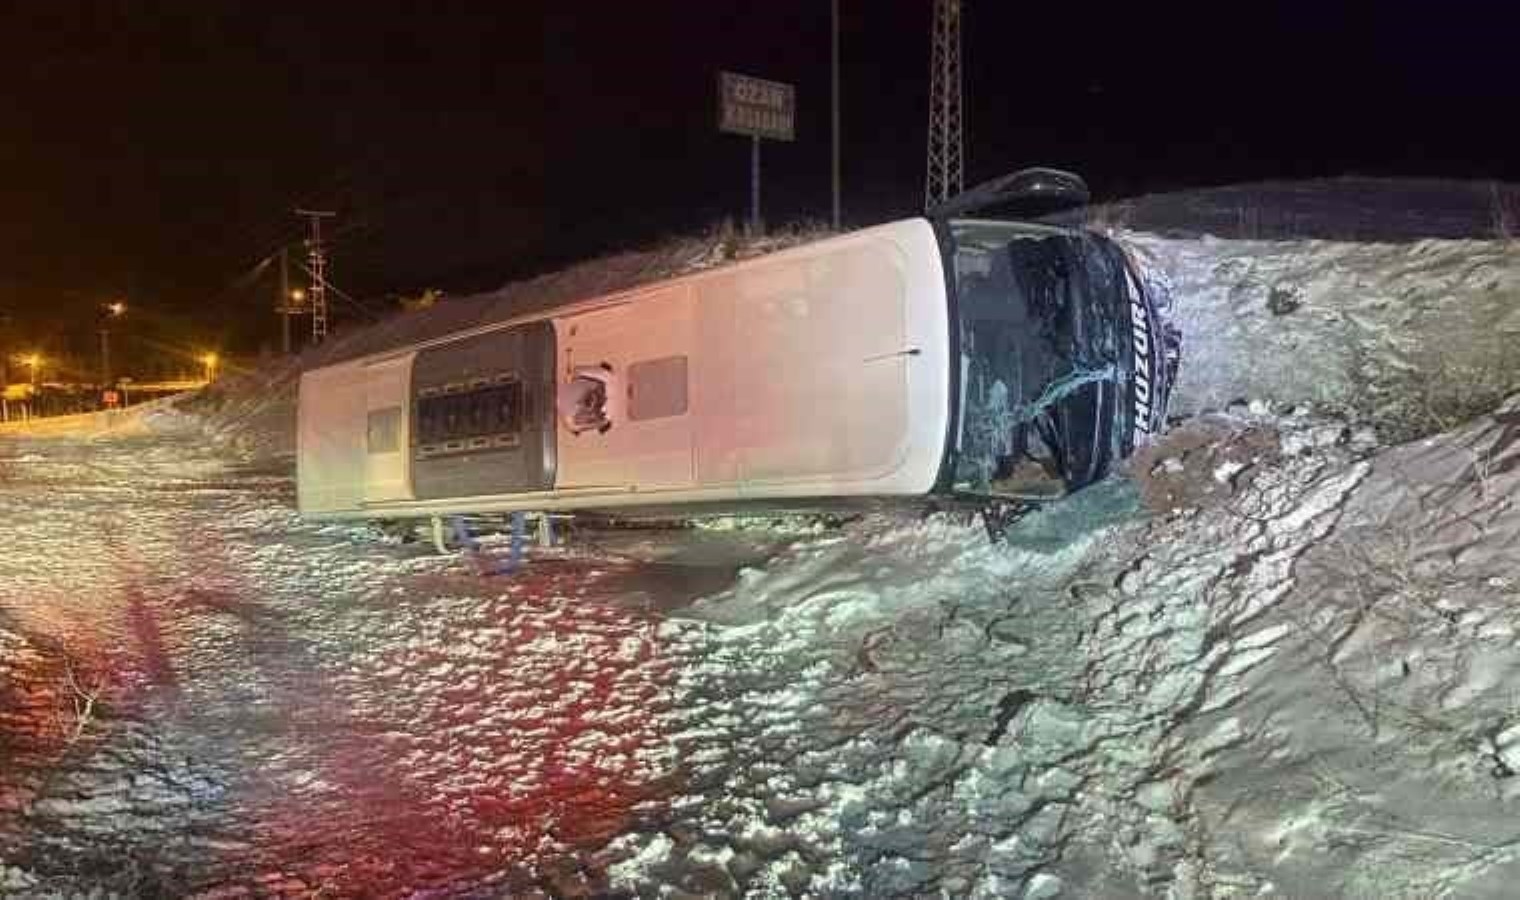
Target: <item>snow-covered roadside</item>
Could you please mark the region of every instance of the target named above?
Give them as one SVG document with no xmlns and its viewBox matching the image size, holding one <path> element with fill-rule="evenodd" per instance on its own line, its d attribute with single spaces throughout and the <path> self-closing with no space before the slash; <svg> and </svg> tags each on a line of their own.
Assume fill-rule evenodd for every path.
<svg viewBox="0 0 1520 900">
<path fill-rule="evenodd" d="M 0 443 L 0 625 L 0 894 L 184 895 L 207 890 L 263 896 L 394 895 L 408 891 L 517 896 L 599 891 L 602 875 L 584 856 L 639 820 L 638 807 L 661 794 L 658 759 L 669 751 L 650 728 L 668 698 L 666 669 L 643 596 L 668 586 L 635 562 L 580 554 L 541 560 L 512 580 L 478 578 L 460 562 L 395 544 L 359 527 L 302 523 L 291 508 L 289 480 L 239 468 L 187 431 L 99 442 L 67 438 Z M 91 715 L 77 713 L 71 678 L 97 699 Z"/>
<path fill-rule="evenodd" d="M 1160 286 L 1176 298 L 1175 314 L 1184 335 L 1184 362 L 1173 399 L 1173 413 L 1190 415 L 1247 398 L 1274 404 L 1312 404 L 1376 426 L 1392 441 L 1444 431 L 1491 409 L 1520 386 L 1520 241 L 1429 240 L 1407 245 L 1324 241 L 1235 241 L 1167 238 L 1122 232 L 1116 236 L 1137 251 Z"/>
<path fill-rule="evenodd" d="M 1204 850 L 1218 868 L 1271 882 L 1283 895 L 1508 897 L 1520 868 L 1520 650 L 1515 645 L 1520 613 L 1520 400 L 1518 396 L 1504 409 L 1456 431 L 1391 450 L 1374 458 L 1362 485 L 1347 498 L 1336 532 L 1303 555 L 1294 592 L 1261 618 L 1261 627 L 1294 636 L 1261 670 L 1256 687 L 1232 709 L 1240 739 L 1214 761 L 1214 778 L 1195 792 Z"/>
<path fill-rule="evenodd" d="M 1317 419 L 1215 418 L 1209 440 L 1219 449 L 1251 431 L 1274 436 L 1271 450 L 1222 469 L 1209 454 L 1159 451 L 1149 462 L 1166 476 L 1228 485 L 1205 500 L 1145 518 L 1135 486 L 1115 481 L 1016 525 L 1003 544 L 991 544 L 979 528 L 940 517 L 920 524 L 865 521 L 832 538 L 804 542 L 698 607 L 699 618 L 664 625 L 665 645 L 685 648 L 676 668 L 680 693 L 663 729 L 676 746 L 688 796 L 675 799 L 659 832 L 628 835 L 615 843 L 614 883 L 645 893 L 712 890 L 752 894 L 1018 896 L 1342 896 L 1504 895 L 1495 880 L 1512 861 L 1503 820 L 1514 813 L 1520 731 L 1503 708 L 1515 679 L 1509 636 L 1520 624 L 1515 581 L 1496 570 L 1515 548 L 1520 522 L 1509 501 L 1520 485 L 1520 430 L 1512 409 L 1469 429 L 1371 456 Z M 1444 586 L 1428 611 L 1390 566 L 1407 559 L 1417 572 L 1436 564 Z M 1351 540 L 1379 567 L 1371 573 L 1333 564 Z M 1385 515 L 1402 521 L 1398 530 L 1367 523 Z M 1462 480 L 1476 458 L 1483 476 Z"/>
<path fill-rule="evenodd" d="M 1004 545 L 991 545 L 977 525 L 940 518 L 919 525 L 881 518 L 806 540 L 658 633 L 678 691 L 658 729 L 671 740 L 665 775 L 684 790 L 670 806 L 644 810 L 651 826 L 619 836 L 603 856 L 616 884 L 633 891 L 890 896 L 923 892 L 991 896 L 1425 895 L 1488 892 L 1508 861 L 1501 830 L 1468 829 L 1462 817 L 1495 825 L 1512 807 L 1471 787 L 1432 807 L 1426 796 L 1448 788 L 1414 730 L 1434 712 L 1390 724 L 1388 685 L 1377 682 L 1377 739 L 1358 733 L 1366 687 L 1345 689 L 1352 663 L 1325 663 L 1325 644 L 1365 612 L 1339 594 L 1385 580 L 1410 538 L 1363 521 L 1374 499 L 1397 496 L 1388 473 L 1408 457 L 1462 458 L 1460 423 L 1517 386 L 1520 257 L 1509 243 L 1432 241 L 1414 245 L 1186 240 L 1125 234 L 1172 293 L 1186 342 L 1177 413 L 1230 410 L 1186 429 L 1145 460 L 1133 486 L 1116 482 L 1019 524 Z M 1425 628 L 1371 629 L 1379 640 L 1412 643 L 1359 651 L 1390 659 L 1444 659 L 1441 684 L 1467 683 L 1474 717 L 1443 728 L 1471 765 L 1509 766 L 1516 736 L 1484 697 L 1504 691 L 1507 658 L 1472 653 L 1455 636 L 1439 647 Z M 1514 628 L 1512 584 L 1496 575 L 1459 603 L 1483 609 L 1484 629 Z M 1442 466 L 1417 466 L 1412 482 L 1428 493 L 1462 488 Z M 1359 529 L 1356 578 L 1321 563 Z M 1377 746 L 1388 794 L 1368 792 L 1361 758 Z M 1479 484 L 1513 494 L 1513 474 L 1485 463 Z M 1375 454 L 1377 441 L 1434 433 L 1432 442 Z M 1477 545 L 1504 547 L 1502 528 Z"/>
</svg>

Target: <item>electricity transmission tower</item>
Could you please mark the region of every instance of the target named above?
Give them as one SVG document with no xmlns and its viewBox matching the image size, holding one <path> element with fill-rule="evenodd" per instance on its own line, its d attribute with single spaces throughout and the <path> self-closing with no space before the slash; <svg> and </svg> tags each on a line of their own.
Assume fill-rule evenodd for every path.
<svg viewBox="0 0 1520 900">
<path fill-rule="evenodd" d="M 322 343 L 328 332 L 328 306 L 326 294 L 327 285 L 325 248 L 321 237 L 321 219 L 334 217 L 336 212 L 316 210 L 296 209 L 296 214 L 307 217 L 310 223 L 311 235 L 307 241 L 309 268 L 312 281 L 308 295 L 312 317 L 312 339 L 314 344 Z"/>
<path fill-rule="evenodd" d="M 961 59 L 961 0 L 934 0 L 931 40 L 931 78 L 925 206 L 931 207 L 961 192 L 963 188 L 962 88 Z"/>
</svg>

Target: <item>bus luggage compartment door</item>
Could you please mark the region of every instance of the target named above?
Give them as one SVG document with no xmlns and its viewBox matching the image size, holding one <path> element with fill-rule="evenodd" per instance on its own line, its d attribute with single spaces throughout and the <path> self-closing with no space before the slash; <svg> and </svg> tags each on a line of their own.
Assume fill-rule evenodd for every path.
<svg viewBox="0 0 1520 900">
<path fill-rule="evenodd" d="M 412 372 L 410 446 L 414 489 L 418 500 L 549 490 L 554 486 L 556 462 L 553 402 L 554 331 L 549 323 L 535 323 L 483 334 L 419 352 Z"/>
</svg>

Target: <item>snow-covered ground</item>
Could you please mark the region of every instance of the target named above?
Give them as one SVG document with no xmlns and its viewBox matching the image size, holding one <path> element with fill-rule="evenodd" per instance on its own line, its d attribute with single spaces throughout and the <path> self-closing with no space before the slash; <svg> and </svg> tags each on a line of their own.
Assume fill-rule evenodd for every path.
<svg viewBox="0 0 1520 900">
<path fill-rule="evenodd" d="M 538 889 L 568 892 L 605 883 L 581 857 L 639 821 L 645 807 L 663 795 L 670 754 L 658 713 L 671 697 L 670 661 L 652 618 L 658 606 L 730 581 L 733 564 L 710 550 L 697 562 L 664 563 L 636 541 L 554 554 L 509 580 L 479 577 L 467 566 L 362 529 L 309 525 L 296 518 L 289 474 L 245 469 L 204 448 L 197 430 L 162 430 L 154 435 L 98 441 L 53 438 L 0 444 L 0 755 L 0 888 L 17 893 L 97 886 L 132 893 L 236 890 L 304 895 L 321 890 L 349 895 L 430 889 L 524 895 Z"/>
<path fill-rule="evenodd" d="M 273 894 L 954 897 L 1509 897 L 1520 869 L 1520 574 L 1520 397 L 1511 397 L 1520 356 L 1495 336 L 1520 310 L 1520 259 L 1509 245 L 1455 242 L 1398 246 L 1131 239 L 1172 289 L 1187 345 L 1178 405 L 1191 418 L 1119 477 L 1016 523 L 1000 542 L 971 519 L 880 514 L 837 527 L 590 535 L 501 579 L 358 528 L 303 524 L 292 511 L 289 472 L 206 448 L 193 422 L 161 412 L 143 432 L 104 438 L 0 439 L 0 889 L 26 896 L 51 889 Z"/>
<path fill-rule="evenodd" d="M 1138 252 L 1162 289 L 1176 297 L 1176 315 L 1185 337 L 1185 360 L 1173 400 L 1175 413 L 1184 415 L 1246 399 L 1290 405 L 1313 403 L 1358 422 L 1374 424 L 1391 440 L 1448 430 L 1467 418 L 1489 411 L 1520 386 L 1520 241 L 1432 240 L 1404 244 L 1319 241 L 1259 241 L 1183 240 L 1120 232 L 1117 236 Z"/>
<path fill-rule="evenodd" d="M 726 886 L 763 894 L 1013 896 L 1509 896 L 1520 853 L 1520 726 L 1513 700 L 1520 683 L 1520 584 L 1512 564 L 1520 544 L 1520 405 L 1451 435 L 1371 456 L 1314 420 L 1213 417 L 1190 426 L 1146 460 L 1158 474 L 1107 484 L 1020 523 L 997 545 L 972 525 L 863 523 L 835 537 L 797 546 L 661 631 L 703 655 L 677 668 L 679 691 L 666 728 L 694 782 L 671 805 L 678 827 L 618 840 L 634 857 L 614 868 L 615 882 L 635 888 Z M 1167 503 L 1202 481 L 1223 488 Z"/>
</svg>

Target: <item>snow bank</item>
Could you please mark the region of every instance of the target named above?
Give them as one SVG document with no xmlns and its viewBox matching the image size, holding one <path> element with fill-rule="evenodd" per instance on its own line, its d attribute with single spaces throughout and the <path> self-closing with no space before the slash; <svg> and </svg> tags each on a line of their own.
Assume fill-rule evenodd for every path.
<svg viewBox="0 0 1520 900">
<path fill-rule="evenodd" d="M 1282 405 L 1313 404 L 1374 425 L 1393 441 L 1444 431 L 1493 408 L 1520 385 L 1520 242 L 1432 240 L 1401 244 L 1349 243 L 1326 241 L 1226 241 L 1214 239 L 1171 239 L 1126 232 L 1118 237 L 1137 250 L 1154 277 L 1170 290 L 1184 339 L 1183 363 L 1172 401 L 1173 414 L 1186 416 L 1248 398 Z"/>
<path fill-rule="evenodd" d="M 1144 516 L 1150 470 L 1099 487 L 1018 523 L 1001 544 L 970 522 L 869 520 L 794 547 L 662 629 L 679 691 L 663 727 L 677 753 L 670 766 L 687 784 L 659 833 L 627 834 L 612 844 L 614 885 L 645 894 L 714 889 L 756 896 L 892 896 L 1345 895 L 1412 896 L 1497 889 L 1513 854 L 1504 822 L 1520 789 L 1520 725 L 1506 704 L 1518 676 L 1516 579 L 1504 569 L 1520 533 L 1519 404 L 1460 430 L 1384 452 L 1343 437 L 1350 429 L 1306 415 L 1216 417 L 1196 441 L 1187 425 L 1146 461 L 1158 474 L 1221 485 Z M 1227 447 L 1251 446 L 1223 482 L 1215 477 Z M 1347 568 L 1346 547 L 1367 567 Z"/>
<path fill-rule="evenodd" d="M 1302 556 L 1296 590 L 1261 623 L 1294 635 L 1264 668 L 1258 686 L 1233 709 L 1243 738 L 1214 764 L 1216 775 L 1194 795 L 1217 867 L 1273 883 L 1284 895 L 1511 896 L 1520 840 L 1513 813 L 1520 794 L 1514 697 L 1520 678 L 1520 585 L 1514 567 L 1520 540 L 1520 397 L 1508 406 L 1461 429 L 1393 449 L 1372 459 L 1364 483 L 1346 500 L 1338 528 Z"/>
<path fill-rule="evenodd" d="M 354 527 L 302 522 L 290 506 L 289 479 L 234 465 L 190 432 L 107 441 L 0 442 L 0 722 L 0 894 L 89 896 L 309 895 L 374 896 L 436 892 L 442 895 L 600 894 L 600 871 L 581 862 L 657 804 L 670 755 L 654 713 L 668 704 L 667 663 L 649 618 L 639 564 L 584 554 L 537 562 L 511 579 L 476 578 L 464 563 Z M 99 696 L 95 712 L 78 734 L 71 678 Z"/>
</svg>

